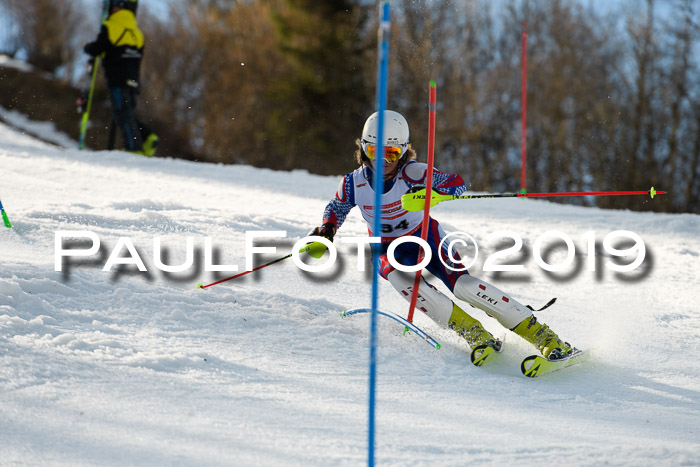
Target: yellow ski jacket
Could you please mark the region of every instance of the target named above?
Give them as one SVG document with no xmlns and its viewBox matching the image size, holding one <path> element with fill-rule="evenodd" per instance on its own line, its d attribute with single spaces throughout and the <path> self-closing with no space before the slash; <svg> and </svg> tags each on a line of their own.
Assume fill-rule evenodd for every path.
<svg viewBox="0 0 700 467">
<path fill-rule="evenodd" d="M 130 87 L 138 89 L 139 85 L 139 72 L 144 46 L 144 36 L 137 23 L 134 13 L 126 9 L 121 9 L 109 16 L 102 26 L 96 40 L 86 45 L 84 51 L 93 56 L 102 56 L 104 60 L 104 68 L 109 87 Z"/>
</svg>

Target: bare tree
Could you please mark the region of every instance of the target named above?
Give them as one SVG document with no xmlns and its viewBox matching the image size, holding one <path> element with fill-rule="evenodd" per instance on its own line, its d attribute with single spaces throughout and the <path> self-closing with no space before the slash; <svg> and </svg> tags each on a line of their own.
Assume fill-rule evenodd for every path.
<svg viewBox="0 0 700 467">
<path fill-rule="evenodd" d="M 42 70 L 53 73 L 63 65 L 74 62 L 82 51 L 81 36 L 75 32 L 84 28 L 85 16 L 80 4 L 72 1 L 38 0 L 6 0 L 8 9 L 16 19 L 21 33 L 21 44 L 27 55 L 27 61 Z"/>
<path fill-rule="evenodd" d="M 696 21 L 699 5 L 697 1 L 689 0 L 679 0 L 670 17 L 664 24 L 664 29 L 668 38 L 666 46 L 666 64 L 662 68 L 663 81 L 668 84 L 662 88 L 662 108 L 666 110 L 668 124 L 664 128 L 664 139 L 667 143 L 658 158 L 661 165 L 658 179 L 654 183 L 665 182 L 674 187 L 682 187 L 681 191 L 665 201 L 671 201 L 671 209 L 692 210 L 693 187 L 698 177 L 698 151 L 700 128 L 697 123 L 696 109 L 700 107 L 700 64 L 696 52 L 700 44 L 700 29 Z M 700 212 L 700 206 L 695 206 L 695 211 Z"/>
<path fill-rule="evenodd" d="M 273 128 L 269 127 L 268 118 L 274 110 L 271 92 L 274 83 L 287 72 L 287 64 L 279 49 L 272 19 L 272 10 L 279 1 L 224 2 L 211 0 L 195 0 L 188 3 L 172 3 L 168 23 L 149 18 L 143 22 L 147 41 L 143 66 L 144 86 L 152 109 L 175 134 L 173 136 L 199 160 L 229 163 L 246 163 L 261 166 L 274 165 L 270 157 L 274 151 L 271 143 Z"/>
<path fill-rule="evenodd" d="M 21 39 L 21 31 L 13 11 L 8 9 L 6 5 L 0 3 L 0 23 L 0 53 L 12 57 L 14 57 L 21 48 L 22 44 Z"/>
<path fill-rule="evenodd" d="M 424 154 L 427 144 L 427 113 L 428 82 L 434 78 L 438 85 L 438 113 L 436 135 L 436 164 L 443 169 L 462 173 L 472 188 L 486 190 L 503 186 L 504 173 L 509 171 L 508 164 L 501 164 L 507 158 L 509 139 L 503 132 L 502 115 L 510 111 L 511 103 L 508 97 L 494 98 L 497 94 L 508 91 L 512 83 L 505 77 L 491 79 L 503 69 L 496 50 L 496 37 L 493 19 L 486 1 L 463 1 L 403 2 L 399 6 L 392 38 L 390 102 L 407 115 L 412 123 L 412 141 L 420 156 Z"/>
</svg>

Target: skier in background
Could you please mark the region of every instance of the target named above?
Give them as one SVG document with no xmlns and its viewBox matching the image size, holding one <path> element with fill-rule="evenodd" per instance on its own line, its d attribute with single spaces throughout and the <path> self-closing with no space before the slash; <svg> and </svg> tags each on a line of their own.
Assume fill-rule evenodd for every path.
<svg viewBox="0 0 700 467">
<path fill-rule="evenodd" d="M 409 143 L 409 129 L 405 117 L 388 109 L 385 113 L 384 168 L 384 191 L 382 199 L 382 232 L 375 235 L 382 237 L 380 264 L 380 273 L 406 300 L 410 300 L 415 274 L 401 272 L 392 267 L 387 258 L 387 250 L 391 241 L 403 236 L 421 236 L 423 212 L 406 211 L 401 206 L 401 195 L 425 189 L 427 164 L 415 161 L 415 153 Z M 482 310 L 506 327 L 532 344 L 548 359 L 553 360 L 564 358 L 573 351 L 572 347 L 561 339 L 545 324 L 538 322 L 531 309 L 495 287 L 470 275 L 467 271 L 454 271 L 447 268 L 439 259 L 454 268 L 460 268 L 449 259 L 447 243 L 439 251 L 439 245 L 445 234 L 437 221 L 431 218 L 428 227 L 427 241 L 432 250 L 432 258 L 426 269 L 442 281 L 456 297 Z M 378 113 L 374 113 L 365 123 L 355 156 L 360 167 L 343 177 L 335 196 L 325 208 L 322 225 L 312 230 L 309 235 L 323 237 L 332 241 L 336 232 L 354 206 L 358 206 L 367 224 L 370 236 L 373 236 L 374 210 L 373 170 L 377 147 Z M 417 308 L 439 324 L 457 332 L 471 346 L 473 362 L 476 351 L 488 346 L 499 352 L 502 343 L 484 328 L 480 322 L 463 310 L 448 297 L 421 278 Z M 444 173 L 435 169 L 432 175 L 433 189 L 440 193 L 458 196 L 466 191 L 465 183 L 459 175 Z M 412 241 L 397 246 L 394 256 L 401 265 L 410 266 L 418 264 L 419 246 Z"/>
<path fill-rule="evenodd" d="M 84 51 L 93 57 L 98 56 L 103 57 L 104 68 L 112 106 L 113 118 L 122 133 L 124 144 L 127 150 L 148 156 L 155 155 L 159 137 L 145 124 L 137 119 L 134 112 L 137 96 L 140 91 L 139 71 L 143 54 L 144 40 L 143 33 L 138 27 L 135 15 L 138 0 L 111 0 L 109 8 L 109 16 L 102 25 L 97 39 L 85 45 Z"/>
</svg>

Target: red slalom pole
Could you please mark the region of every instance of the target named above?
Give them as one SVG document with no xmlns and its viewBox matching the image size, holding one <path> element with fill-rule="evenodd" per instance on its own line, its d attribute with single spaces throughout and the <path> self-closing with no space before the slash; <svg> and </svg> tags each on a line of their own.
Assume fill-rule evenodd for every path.
<svg viewBox="0 0 700 467">
<path fill-rule="evenodd" d="M 429 133 L 426 178 L 426 195 L 429 201 L 425 203 L 424 214 L 421 229 L 421 239 L 425 241 L 427 238 L 430 209 L 430 199 L 432 191 L 434 163 L 434 149 L 435 129 L 436 107 L 436 85 L 435 81 L 430 81 L 429 94 Z M 422 274 L 422 270 L 418 270 L 415 276 L 407 320 L 412 323 L 414 313 Z M 422 261 L 424 255 L 420 252 L 418 262 Z"/>
<path fill-rule="evenodd" d="M 526 108 L 527 100 L 526 96 L 527 88 L 527 73 L 526 46 L 527 32 L 526 30 L 527 24 L 523 21 L 522 42 L 522 87 L 521 132 L 521 193 L 526 193 Z"/>
</svg>

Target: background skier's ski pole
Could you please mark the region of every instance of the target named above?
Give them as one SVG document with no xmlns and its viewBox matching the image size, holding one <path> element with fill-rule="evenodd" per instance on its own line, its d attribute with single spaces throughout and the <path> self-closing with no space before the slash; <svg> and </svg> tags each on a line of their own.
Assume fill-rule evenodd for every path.
<svg viewBox="0 0 700 467">
<path fill-rule="evenodd" d="M 89 117 L 97 74 L 97 70 L 99 63 L 99 57 L 95 57 L 93 63 L 91 82 L 86 108 L 82 116 L 81 123 L 79 141 L 79 149 L 83 149 L 84 145 L 88 121 L 89 121 Z"/>
<path fill-rule="evenodd" d="M 252 269 L 220 280 L 206 285 L 199 283 L 196 287 L 203 289 L 237 278 L 255 271 L 292 257 L 292 253 L 289 254 Z M 326 251 L 326 245 L 319 242 L 312 242 L 307 245 L 298 252 L 305 252 L 316 258 L 320 258 Z"/>
<path fill-rule="evenodd" d="M 0 203 L 0 211 L 4 224 L 7 228 L 12 228 L 12 226 L 6 213 L 3 206 L 1 200 Z"/>
<path fill-rule="evenodd" d="M 100 58 L 98 56 L 94 58 L 93 63 L 91 81 L 86 108 L 82 116 L 81 122 L 78 148 L 83 150 L 88 122 L 91 108 L 99 62 Z M 104 23 L 109 14 L 110 0 L 104 0 L 100 24 Z"/>
<path fill-rule="evenodd" d="M 666 194 L 666 191 L 657 191 L 652 187 L 647 191 L 617 191 L 595 192 L 574 192 L 530 193 L 501 193 L 477 195 L 467 195 L 457 196 L 440 194 L 436 192 L 431 193 L 430 205 L 434 206 L 440 202 L 459 199 L 503 198 L 525 197 L 529 198 L 544 197 L 583 196 L 610 196 L 633 195 L 650 195 L 652 199 L 657 195 Z M 403 195 L 401 200 L 403 208 L 409 211 L 418 211 L 423 209 L 425 204 L 425 190 L 421 190 L 416 192 Z"/>
</svg>

